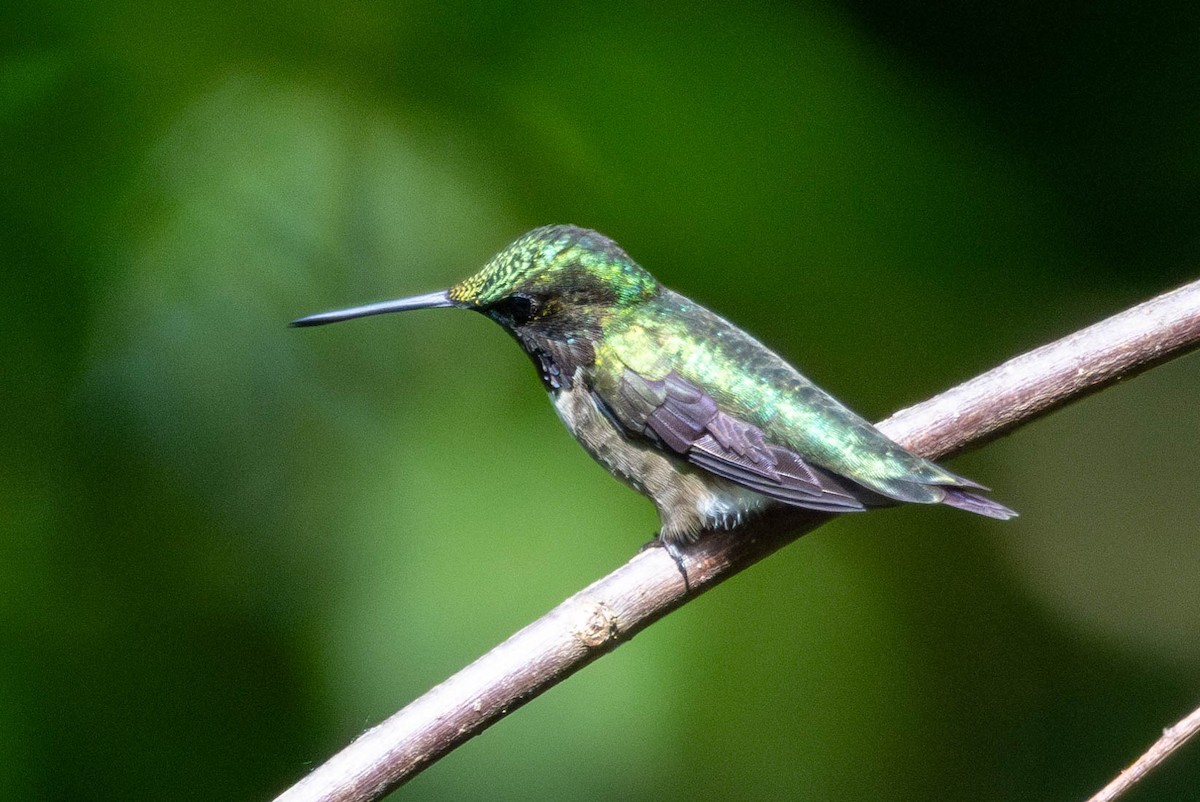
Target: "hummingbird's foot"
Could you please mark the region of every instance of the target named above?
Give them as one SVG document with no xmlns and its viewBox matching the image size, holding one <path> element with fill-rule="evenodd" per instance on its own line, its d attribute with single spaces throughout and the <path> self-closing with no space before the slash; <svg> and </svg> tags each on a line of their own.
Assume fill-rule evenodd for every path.
<svg viewBox="0 0 1200 802">
<path fill-rule="evenodd" d="M 652 548 L 663 548 L 675 563 L 683 580 L 685 587 L 685 592 L 690 592 L 690 584 L 684 561 L 684 556 L 677 543 L 664 539 L 660 536 L 655 536 L 652 540 L 644 544 L 639 550 L 640 553 Z"/>
</svg>

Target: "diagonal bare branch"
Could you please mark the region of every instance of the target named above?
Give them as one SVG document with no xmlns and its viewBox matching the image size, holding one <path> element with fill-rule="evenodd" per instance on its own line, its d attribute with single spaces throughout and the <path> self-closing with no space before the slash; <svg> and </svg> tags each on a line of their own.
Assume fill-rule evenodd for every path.
<svg viewBox="0 0 1200 802">
<path fill-rule="evenodd" d="M 1099 792 L 1089 799 L 1088 802 L 1112 802 L 1121 796 L 1140 780 L 1186 743 L 1200 731 L 1200 709 L 1196 709 L 1173 726 L 1166 729 L 1161 737 L 1139 758 Z"/>
<path fill-rule="evenodd" d="M 661 549 L 645 550 L 620 568 L 575 595 L 353 742 L 278 798 L 278 802 L 361 802 L 380 798 L 492 724 L 696 596 L 827 521 L 832 516 L 781 509 L 733 531 L 709 535 L 688 549 L 683 559 L 687 574 L 686 583 L 676 563 Z M 936 459 L 984 443 L 1057 408 L 1200 346 L 1200 284 L 1199 280 L 1162 295 L 1055 342 L 1015 358 L 928 401 L 902 411 L 879 425 L 890 437 L 920 454 Z"/>
</svg>

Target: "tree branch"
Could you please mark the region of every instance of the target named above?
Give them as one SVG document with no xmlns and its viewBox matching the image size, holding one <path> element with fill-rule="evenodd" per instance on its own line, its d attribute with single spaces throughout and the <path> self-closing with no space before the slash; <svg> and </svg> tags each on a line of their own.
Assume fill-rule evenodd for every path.
<svg viewBox="0 0 1200 802">
<path fill-rule="evenodd" d="M 1090 798 L 1087 802 L 1112 802 L 1121 796 L 1149 772 L 1161 763 L 1200 731 L 1200 709 L 1197 709 L 1175 725 L 1165 730 L 1161 738 L 1146 752 L 1097 794 Z"/>
<path fill-rule="evenodd" d="M 369 730 L 278 798 L 277 802 L 357 802 L 378 799 L 478 733 L 683 604 L 833 517 L 782 507 L 732 532 L 708 534 L 684 553 L 685 582 L 676 563 L 660 548 L 643 551 L 617 570 L 578 593 L 382 723 Z M 879 425 L 890 437 L 916 452 L 935 459 L 989 441 L 1052 410 L 1200 345 L 1200 284 L 1197 280 L 1044 347 L 1031 351 L 928 401 L 902 411 Z"/>
</svg>

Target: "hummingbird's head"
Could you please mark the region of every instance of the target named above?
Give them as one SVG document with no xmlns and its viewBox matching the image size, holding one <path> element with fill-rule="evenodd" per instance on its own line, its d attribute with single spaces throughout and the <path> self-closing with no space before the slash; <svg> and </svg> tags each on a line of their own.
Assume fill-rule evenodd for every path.
<svg viewBox="0 0 1200 802">
<path fill-rule="evenodd" d="M 658 282 L 636 263 L 612 240 L 594 231 L 567 225 L 540 227 L 523 235 L 494 256 L 479 272 L 451 288 L 447 296 L 455 303 L 484 313 L 507 327 L 518 326 L 531 321 L 601 314 L 607 310 L 625 307 L 653 297 L 658 290 Z"/>
<path fill-rule="evenodd" d="M 423 308 L 460 307 L 481 312 L 511 331 L 531 324 L 559 330 L 592 328 L 600 317 L 613 310 L 633 305 L 653 297 L 659 288 L 655 278 L 634 262 L 615 242 L 597 232 L 568 225 L 554 225 L 529 231 L 491 258 L 479 272 L 445 291 L 308 316 L 292 322 L 293 326 L 319 325 L 375 314 Z"/>
</svg>

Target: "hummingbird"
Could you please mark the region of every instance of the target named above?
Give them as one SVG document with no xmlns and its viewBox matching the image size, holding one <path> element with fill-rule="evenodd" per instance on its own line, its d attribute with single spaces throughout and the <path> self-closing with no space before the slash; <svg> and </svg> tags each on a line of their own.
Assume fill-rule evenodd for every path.
<svg viewBox="0 0 1200 802">
<path fill-rule="evenodd" d="M 829 513 L 846 513 L 905 503 L 942 504 L 992 518 L 1008 519 L 1017 513 L 979 493 L 986 488 L 909 451 L 806 378 L 788 362 L 733 323 L 661 284 L 611 239 L 593 230 L 556 224 L 529 231 L 496 254 L 479 272 L 446 290 L 298 318 L 291 326 L 315 326 L 378 314 L 423 309 L 455 307 L 479 312 L 498 323 L 529 355 L 560 419 L 585 450 L 613 475 L 655 503 L 661 521 L 660 540 L 671 550 L 710 531 L 732 529 L 778 504 Z"/>
</svg>

